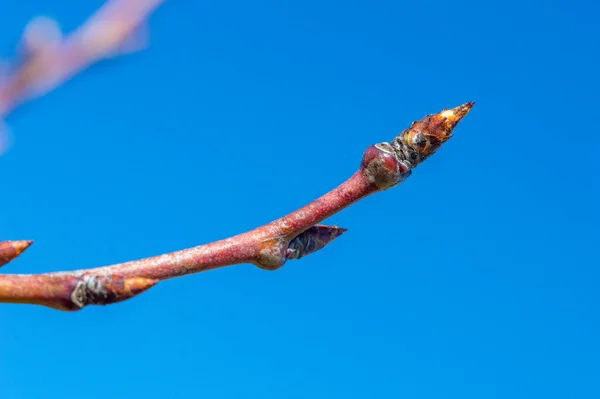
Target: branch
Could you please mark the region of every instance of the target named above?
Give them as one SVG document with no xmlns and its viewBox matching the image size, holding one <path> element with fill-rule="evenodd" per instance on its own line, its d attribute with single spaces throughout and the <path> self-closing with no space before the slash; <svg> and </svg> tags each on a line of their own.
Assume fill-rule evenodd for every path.
<svg viewBox="0 0 600 399">
<path fill-rule="evenodd" d="M 412 171 L 452 136 L 453 129 L 470 110 L 474 103 L 467 103 L 458 107 L 425 117 L 414 123 L 391 141 L 375 144 L 365 150 L 358 170 L 342 184 L 309 204 L 283 217 L 256 229 L 225 239 L 192 248 L 158 256 L 103 267 L 66 272 L 57 272 L 34 275 L 0 275 L 0 302 L 37 304 L 61 310 L 78 310 L 87 305 L 103 305 L 120 301 L 136 295 L 151 287 L 158 281 L 226 266 L 245 263 L 267 270 L 275 270 L 283 266 L 287 260 L 298 259 L 322 248 L 346 231 L 337 227 L 318 225 L 325 219 L 373 193 L 386 190 L 399 184 L 411 175 Z"/>
<path fill-rule="evenodd" d="M 0 121 L 23 102 L 42 96 L 92 65 L 104 59 L 140 50 L 146 46 L 145 27 L 144 23 L 150 15 L 164 0 L 109 0 L 91 17 L 80 27 L 69 35 L 63 38 L 57 23 L 49 18 L 41 17 L 32 20 L 26 28 L 20 44 L 18 57 L 4 74 L 0 83 Z M 6 148 L 6 132 L 0 132 L 0 155 Z"/>
</svg>

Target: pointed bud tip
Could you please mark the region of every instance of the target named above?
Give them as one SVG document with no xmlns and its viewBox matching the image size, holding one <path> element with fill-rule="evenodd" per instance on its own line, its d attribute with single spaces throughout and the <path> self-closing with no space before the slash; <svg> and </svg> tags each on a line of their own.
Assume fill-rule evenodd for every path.
<svg viewBox="0 0 600 399">
<path fill-rule="evenodd" d="M 347 231 L 347 229 L 342 227 L 325 225 L 320 224 L 318 225 L 313 226 L 314 229 L 320 233 L 327 234 L 331 235 L 331 239 L 337 238 Z"/>
<path fill-rule="evenodd" d="M 17 253 L 20 254 L 26 250 L 27 249 L 33 244 L 33 240 L 20 240 L 18 241 L 13 241 L 13 245 Z"/>
<path fill-rule="evenodd" d="M 332 232 L 333 238 L 336 238 L 344 234 L 348 230 L 345 228 L 337 227 L 336 226 Z"/>
<path fill-rule="evenodd" d="M 438 115 L 446 119 L 447 123 L 447 129 L 451 130 L 459 123 L 461 119 L 465 117 L 476 103 L 473 101 L 461 105 L 451 109 L 447 109 L 442 111 Z"/>
<path fill-rule="evenodd" d="M 464 117 L 471 110 L 475 103 L 475 101 L 471 101 L 454 108 L 453 109 L 458 119 L 460 119 Z"/>
<path fill-rule="evenodd" d="M 128 278 L 124 280 L 124 285 L 125 291 L 130 292 L 132 296 L 138 295 L 143 292 L 152 287 L 160 281 L 156 279 L 152 279 L 141 277 L 134 277 L 132 278 Z"/>
<path fill-rule="evenodd" d="M 21 240 L 17 241 L 4 241 L 0 242 L 0 267 L 10 262 L 22 254 L 33 242 L 32 240 Z"/>
</svg>

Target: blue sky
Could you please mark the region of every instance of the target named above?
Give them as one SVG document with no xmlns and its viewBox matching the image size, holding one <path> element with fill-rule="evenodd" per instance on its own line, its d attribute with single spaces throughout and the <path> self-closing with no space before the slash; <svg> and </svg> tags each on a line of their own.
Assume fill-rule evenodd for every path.
<svg viewBox="0 0 600 399">
<path fill-rule="evenodd" d="M 3 180 L 1 239 L 36 239 L 24 257 L 2 269 L 6 273 L 33 273 L 105 265 L 189 247 L 239 233 L 275 219 L 326 192 L 355 171 L 365 146 L 391 138 L 421 116 L 474 99 L 478 104 L 457 129 L 455 137 L 399 187 L 364 200 L 327 221 L 350 229 L 328 248 L 270 274 L 245 264 L 165 282 L 130 302 L 68 314 L 37 307 L 6 305 L 0 306 L 0 385 L 3 398 L 259 398 L 600 398 L 599 254 L 600 214 L 598 99 L 598 3 L 590 1 L 416 2 L 370 1 L 244 1 L 199 2 L 170 0 L 154 14 L 150 22 L 152 46 L 147 52 L 98 65 L 49 95 L 18 110 L 7 121 L 15 136 L 13 148 L 0 159 Z M 101 1 L 33 0 L 0 5 L 0 49 L 9 56 L 27 20 L 40 13 L 57 17 L 66 31 L 74 28 L 98 7 Z"/>
</svg>

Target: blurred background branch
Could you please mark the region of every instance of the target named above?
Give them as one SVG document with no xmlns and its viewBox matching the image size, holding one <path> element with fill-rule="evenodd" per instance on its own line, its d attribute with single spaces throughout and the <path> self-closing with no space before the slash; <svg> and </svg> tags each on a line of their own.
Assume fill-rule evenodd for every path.
<svg viewBox="0 0 600 399">
<path fill-rule="evenodd" d="M 138 51 L 146 47 L 148 40 L 146 21 L 150 15 L 164 0 L 109 0 L 94 14 L 77 29 L 66 35 L 62 32 L 58 22 L 46 17 L 36 17 L 25 27 L 22 37 L 17 47 L 17 53 L 14 59 L 5 64 L 0 81 L 0 123 L 13 110 L 24 102 L 44 95 L 93 64 L 104 59 Z M 6 151 L 8 146 L 8 129 L 2 124 L 0 134 L 0 154 Z"/>
</svg>

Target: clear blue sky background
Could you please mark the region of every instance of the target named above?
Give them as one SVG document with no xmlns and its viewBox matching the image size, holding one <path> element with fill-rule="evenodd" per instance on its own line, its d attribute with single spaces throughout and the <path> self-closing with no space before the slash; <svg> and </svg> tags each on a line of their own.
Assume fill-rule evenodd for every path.
<svg viewBox="0 0 600 399">
<path fill-rule="evenodd" d="M 389 139 L 421 116 L 474 99 L 478 103 L 451 141 L 398 188 L 373 196 L 328 220 L 350 230 L 327 249 L 270 274 L 245 264 L 164 282 L 131 302 L 69 314 L 38 307 L 7 305 L 0 306 L 0 389 L 2 398 L 423 398 L 600 398 L 599 243 L 600 230 L 598 28 L 599 3 L 592 1 L 505 1 L 501 2 L 425 1 L 169 1 L 151 17 L 152 48 L 141 54 L 105 63 L 10 116 L 8 122 L 15 135 L 14 146 L 0 160 L 2 182 L 0 238 L 37 240 L 21 259 L 1 270 L 6 273 L 33 273 L 104 265 L 189 247 L 239 233 L 279 217 L 333 188 L 356 169 L 365 146 Z M 100 5 L 101 1 L 4 1 L 0 7 L 0 47 L 9 56 L 27 20 L 40 13 L 56 17 L 67 31 L 73 29 Z"/>
</svg>

